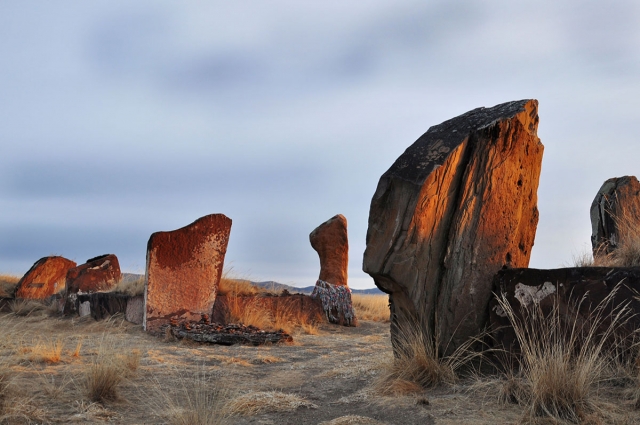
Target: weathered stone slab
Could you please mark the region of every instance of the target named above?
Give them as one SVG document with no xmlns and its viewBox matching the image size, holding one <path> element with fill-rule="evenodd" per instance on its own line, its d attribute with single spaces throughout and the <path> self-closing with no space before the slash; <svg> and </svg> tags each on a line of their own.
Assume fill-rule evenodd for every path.
<svg viewBox="0 0 640 425">
<path fill-rule="evenodd" d="M 318 279 L 339 286 L 348 286 L 348 251 L 349 247 L 348 243 L 347 222 L 346 218 L 342 215 L 338 214 L 325 222 L 312 231 L 309 237 L 312 248 L 318 253 L 320 261 L 320 273 Z"/>
<path fill-rule="evenodd" d="M 392 336 L 397 335 L 397 327 L 418 326 L 431 335 L 439 335 L 440 352 L 447 354 L 480 332 L 487 320 L 492 278 L 502 267 L 527 267 L 538 221 L 537 192 L 543 148 L 536 133 L 538 121 L 537 100 L 522 100 L 485 108 L 478 108 L 431 128 L 403 153 L 381 178 L 371 203 L 363 270 L 371 275 L 379 288 L 390 295 L 392 318 Z"/>
<path fill-rule="evenodd" d="M 65 289 L 65 280 L 68 270 L 76 266 L 76 263 L 63 257 L 57 256 L 51 256 L 42 258 L 36 262 L 17 284 L 16 298 L 45 299 Z"/>
<path fill-rule="evenodd" d="M 592 232 L 591 239 L 594 258 L 600 255 L 606 255 L 611 253 L 629 238 L 637 238 L 640 225 L 640 183 L 635 176 L 625 176 L 606 180 L 596 195 L 590 209 Z"/>
<path fill-rule="evenodd" d="M 151 332 L 155 332 L 173 317 L 178 317 L 182 320 L 190 320 L 199 319 L 202 313 L 210 314 L 216 297 L 217 290 L 223 267 L 232 220 L 222 214 L 213 214 L 201 218 L 186 227 L 171 232 L 158 232 L 151 235 L 147 248 L 147 256 L 145 292 L 146 305 L 144 323 L 145 329 Z"/>
<path fill-rule="evenodd" d="M 106 254 L 94 258 L 88 259 L 86 263 L 69 270 L 66 277 L 66 289 L 68 294 L 81 292 L 82 293 L 107 292 L 114 288 L 122 278 L 119 262 L 115 254 Z"/>
<path fill-rule="evenodd" d="M 135 296 L 128 298 L 126 307 L 125 318 L 129 322 L 137 324 L 142 324 L 144 317 L 144 296 L 140 295 L 141 296 Z"/>
<path fill-rule="evenodd" d="M 529 319 L 523 315 L 527 309 L 540 308 L 544 316 L 548 315 L 555 304 L 563 317 L 579 326 L 592 326 L 594 317 L 599 313 L 595 309 L 600 305 L 604 308 L 597 321 L 598 325 L 597 334 L 602 334 L 609 326 L 614 315 L 610 313 L 627 304 L 629 309 L 624 321 L 620 321 L 616 334 L 620 337 L 629 336 L 640 327 L 640 301 L 637 296 L 640 291 L 640 268 L 580 267 L 544 270 L 523 268 L 500 270 L 493 279 L 494 293 L 499 296 L 504 294 L 516 318 L 521 322 Z M 490 321 L 494 342 L 513 352 L 520 351 L 517 338 L 504 310 L 493 297 L 489 305 Z M 617 288 L 609 303 L 602 303 L 615 288 Z"/>
</svg>

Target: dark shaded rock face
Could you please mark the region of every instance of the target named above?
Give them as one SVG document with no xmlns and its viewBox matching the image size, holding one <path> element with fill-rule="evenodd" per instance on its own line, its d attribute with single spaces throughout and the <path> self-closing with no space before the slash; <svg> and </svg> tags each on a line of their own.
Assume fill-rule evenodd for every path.
<svg viewBox="0 0 640 425">
<path fill-rule="evenodd" d="M 35 263 L 30 269 L 21 279 L 17 285 L 16 298 L 44 299 L 62 291 L 65 289 L 65 279 L 68 271 L 77 265 L 75 262 L 59 256 L 52 256 L 42 258 Z"/>
<path fill-rule="evenodd" d="M 115 287 L 122 277 L 118 259 L 114 254 L 107 254 L 101 256 L 89 259 L 86 263 L 69 270 L 66 277 L 66 286 L 67 294 L 82 292 L 83 293 L 92 293 L 102 291 L 109 291 Z"/>
<path fill-rule="evenodd" d="M 213 214 L 201 218 L 186 227 L 171 232 L 158 232 L 151 235 L 147 248 L 147 256 L 145 292 L 146 304 L 144 324 L 147 331 L 155 332 L 170 321 L 171 317 L 178 317 L 182 320 L 199 320 L 202 313 L 211 314 L 222 272 L 232 221 L 223 214 Z"/>
<path fill-rule="evenodd" d="M 592 231 L 591 240 L 594 257 L 612 253 L 620 244 L 624 244 L 626 237 L 637 237 L 637 231 L 629 235 L 629 230 L 640 227 L 640 184 L 635 176 L 624 176 L 606 180 L 596 195 L 590 209 Z"/>
<path fill-rule="evenodd" d="M 320 261 L 320 269 L 319 280 L 325 281 L 338 286 L 347 286 L 348 272 L 348 245 L 347 222 L 346 218 L 342 215 L 338 214 L 325 222 L 312 231 L 309 237 L 311 245 L 318 254 Z"/>
<path fill-rule="evenodd" d="M 537 191 L 543 148 L 537 135 L 537 100 L 523 100 L 503 104 L 490 108 L 478 108 L 431 128 L 403 153 L 381 178 L 371 203 L 363 270 L 372 276 L 377 286 L 390 295 L 392 318 L 392 336 L 397 335 L 396 328 L 417 324 L 432 335 L 439 333 L 440 352 L 449 353 L 472 336 L 477 335 L 486 323 L 493 275 L 502 267 L 524 267 L 528 265 L 538 220 Z"/>
<path fill-rule="evenodd" d="M 578 326 L 591 326 L 593 317 L 597 314 L 596 309 L 617 286 L 616 292 L 608 304 L 603 305 L 604 309 L 598 320 L 598 334 L 602 334 L 609 326 L 614 315 L 610 313 L 622 305 L 628 305 L 630 314 L 626 321 L 618 330 L 617 335 L 623 337 L 631 335 L 640 325 L 640 301 L 637 296 L 640 291 L 640 268 L 581 267 L 544 270 L 523 268 L 500 270 L 493 279 L 494 291 L 498 296 L 504 294 L 518 320 L 527 320 L 523 315 L 526 310 L 539 306 L 544 314 L 548 315 L 556 302 L 563 317 L 575 322 Z M 494 297 L 489 304 L 490 323 L 494 340 L 500 345 L 513 352 L 519 350 L 517 339 L 504 310 Z"/>
</svg>

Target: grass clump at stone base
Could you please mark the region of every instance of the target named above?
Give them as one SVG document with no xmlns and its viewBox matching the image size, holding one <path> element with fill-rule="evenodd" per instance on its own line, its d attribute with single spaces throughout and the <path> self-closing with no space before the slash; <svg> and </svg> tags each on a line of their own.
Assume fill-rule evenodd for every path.
<svg viewBox="0 0 640 425">
<path fill-rule="evenodd" d="M 0 298 L 13 298 L 15 293 L 16 287 L 20 279 L 20 277 L 14 275 L 6 274 L 0 274 Z"/>
<path fill-rule="evenodd" d="M 459 379 L 459 374 L 465 366 L 470 366 L 472 360 L 483 353 L 472 351 L 470 347 L 478 341 L 474 339 L 462 345 L 449 356 L 443 356 L 438 352 L 439 338 L 430 336 L 416 325 L 405 328 L 399 328 L 396 337 L 396 345 L 393 359 L 382 365 L 382 369 L 374 384 L 375 391 L 382 395 L 392 395 L 397 396 L 421 392 L 425 389 L 454 384 Z"/>
</svg>

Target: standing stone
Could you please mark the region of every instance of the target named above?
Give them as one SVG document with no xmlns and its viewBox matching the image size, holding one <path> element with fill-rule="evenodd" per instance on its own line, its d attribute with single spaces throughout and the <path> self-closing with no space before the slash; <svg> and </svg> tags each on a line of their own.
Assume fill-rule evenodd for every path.
<svg viewBox="0 0 640 425">
<path fill-rule="evenodd" d="M 371 203 L 363 270 L 371 275 L 379 288 L 390 295 L 393 341 L 398 344 L 399 329 L 416 325 L 433 338 L 437 337 L 439 353 L 448 354 L 472 337 L 479 334 L 487 321 L 493 276 L 500 268 L 527 267 L 538 221 L 537 192 L 543 149 L 537 134 L 537 100 L 521 100 L 486 108 L 478 108 L 431 128 L 403 153 L 381 178 Z"/>
<path fill-rule="evenodd" d="M 343 215 L 338 214 L 325 222 L 312 231 L 309 237 L 311 245 L 318 253 L 320 261 L 320 273 L 311 297 L 321 301 L 326 316 L 329 322 L 350 326 L 357 326 L 357 320 L 352 306 L 351 293 L 348 287 L 348 244 L 347 221 Z"/>
<path fill-rule="evenodd" d="M 606 180 L 596 195 L 590 209 L 592 232 L 591 239 L 594 258 L 600 255 L 606 255 L 611 253 L 629 238 L 637 237 L 640 226 L 640 184 L 635 176 L 625 176 Z"/>
<path fill-rule="evenodd" d="M 106 254 L 104 255 L 88 259 L 86 263 L 69 270 L 66 277 L 66 284 L 67 294 L 78 293 L 92 293 L 112 290 L 122 278 L 121 272 L 118 259 L 114 254 Z"/>
<path fill-rule="evenodd" d="M 171 232 L 157 232 L 151 235 L 147 248 L 147 255 L 145 293 L 146 305 L 144 321 L 145 330 L 157 332 L 162 325 L 169 323 L 171 318 L 182 320 L 200 320 L 202 313 L 211 314 L 222 272 L 232 221 L 223 214 L 213 214 L 201 218 L 186 227 Z"/>
<path fill-rule="evenodd" d="M 338 286 L 347 286 L 348 264 L 348 245 L 347 222 L 346 218 L 342 215 L 338 214 L 325 222 L 312 231 L 309 237 L 312 248 L 318 253 L 320 261 L 320 269 L 319 280 L 325 281 Z"/>
<path fill-rule="evenodd" d="M 76 266 L 76 263 L 60 256 L 50 256 L 39 259 L 21 279 L 17 285 L 16 298 L 44 299 L 65 289 L 65 280 L 68 270 Z"/>
</svg>

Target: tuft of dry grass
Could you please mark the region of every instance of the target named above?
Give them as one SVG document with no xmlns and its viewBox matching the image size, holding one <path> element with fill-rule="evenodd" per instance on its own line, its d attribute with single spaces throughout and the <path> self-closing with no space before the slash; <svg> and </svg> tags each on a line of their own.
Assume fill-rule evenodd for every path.
<svg viewBox="0 0 640 425">
<path fill-rule="evenodd" d="M 17 299 L 10 302 L 9 305 L 9 309 L 14 315 L 19 316 L 28 316 L 34 313 L 38 313 L 47 311 L 47 305 L 40 301 L 29 299 Z"/>
<path fill-rule="evenodd" d="M 13 298 L 15 293 L 16 287 L 20 279 L 20 277 L 14 275 L 6 274 L 0 274 L 0 298 Z"/>
<path fill-rule="evenodd" d="M 252 416 L 263 413 L 272 412 L 282 412 L 293 411 L 301 407 L 317 410 L 318 406 L 299 396 L 292 394 L 275 391 L 251 391 L 235 398 L 228 402 L 228 408 L 230 413 L 234 415 L 247 416 Z"/>
<path fill-rule="evenodd" d="M 330 421 L 324 421 L 319 423 L 318 425 L 384 425 L 383 423 L 371 418 L 357 415 L 348 415 L 336 418 Z"/>
<path fill-rule="evenodd" d="M 162 405 L 158 407 L 162 410 L 167 409 L 170 423 L 174 425 L 219 425 L 228 424 L 229 415 L 227 405 L 230 394 L 224 385 L 220 385 L 220 381 L 203 368 L 192 377 L 179 376 L 177 383 L 179 388 L 176 393 L 167 392 L 157 381 L 155 390 Z"/>
<path fill-rule="evenodd" d="M 144 294 L 145 276 L 141 276 L 141 277 L 135 280 L 121 279 L 117 284 L 111 291 L 112 292 L 119 293 L 131 296 L 138 296 Z"/>
<path fill-rule="evenodd" d="M 63 341 L 60 337 L 55 340 L 51 339 L 38 342 L 31 350 L 29 360 L 34 361 L 52 364 L 59 363 L 61 359 L 64 345 Z"/>
<path fill-rule="evenodd" d="M 500 399 L 525 405 L 525 419 L 532 421 L 543 419 L 563 422 L 578 423 L 603 413 L 598 405 L 596 396 L 600 386 L 609 376 L 612 369 L 615 330 L 627 320 L 628 310 L 624 307 L 606 310 L 616 293 L 615 288 L 592 312 L 586 324 L 575 314 L 562 313 L 556 301 L 549 312 L 545 313 L 538 303 L 522 309 L 523 318 L 518 317 L 504 295 L 497 299 L 505 312 L 515 332 L 521 351 L 520 370 L 516 374 L 508 375 L 501 390 Z M 610 317 L 610 325 L 603 332 L 600 327 L 605 314 Z M 581 310 L 579 302 L 574 311 Z"/>
<path fill-rule="evenodd" d="M 478 341 L 474 339 L 456 349 L 450 356 L 441 356 L 438 351 L 439 343 L 439 336 L 431 337 L 416 325 L 398 330 L 397 339 L 397 344 L 393 359 L 382 364 L 382 371 L 374 383 L 374 388 L 380 395 L 402 395 L 419 392 L 425 389 L 455 383 L 458 378 L 458 374 L 462 367 L 481 354 L 470 350 L 471 345 Z"/>
<path fill-rule="evenodd" d="M 134 374 L 139 364 L 140 356 L 140 350 L 132 350 L 130 353 L 124 354 L 119 351 L 123 348 L 116 347 L 113 340 L 103 338 L 98 350 L 98 354 L 86 371 L 85 376 L 85 383 L 88 398 L 93 402 L 102 403 L 109 401 L 116 401 L 119 397 L 118 388 L 123 381 L 128 377 Z"/>
<path fill-rule="evenodd" d="M 361 320 L 369 320 L 383 322 L 390 322 L 390 312 L 388 295 L 379 295 L 357 294 L 352 293 L 351 296 L 353 306 L 357 318 Z"/>
</svg>

